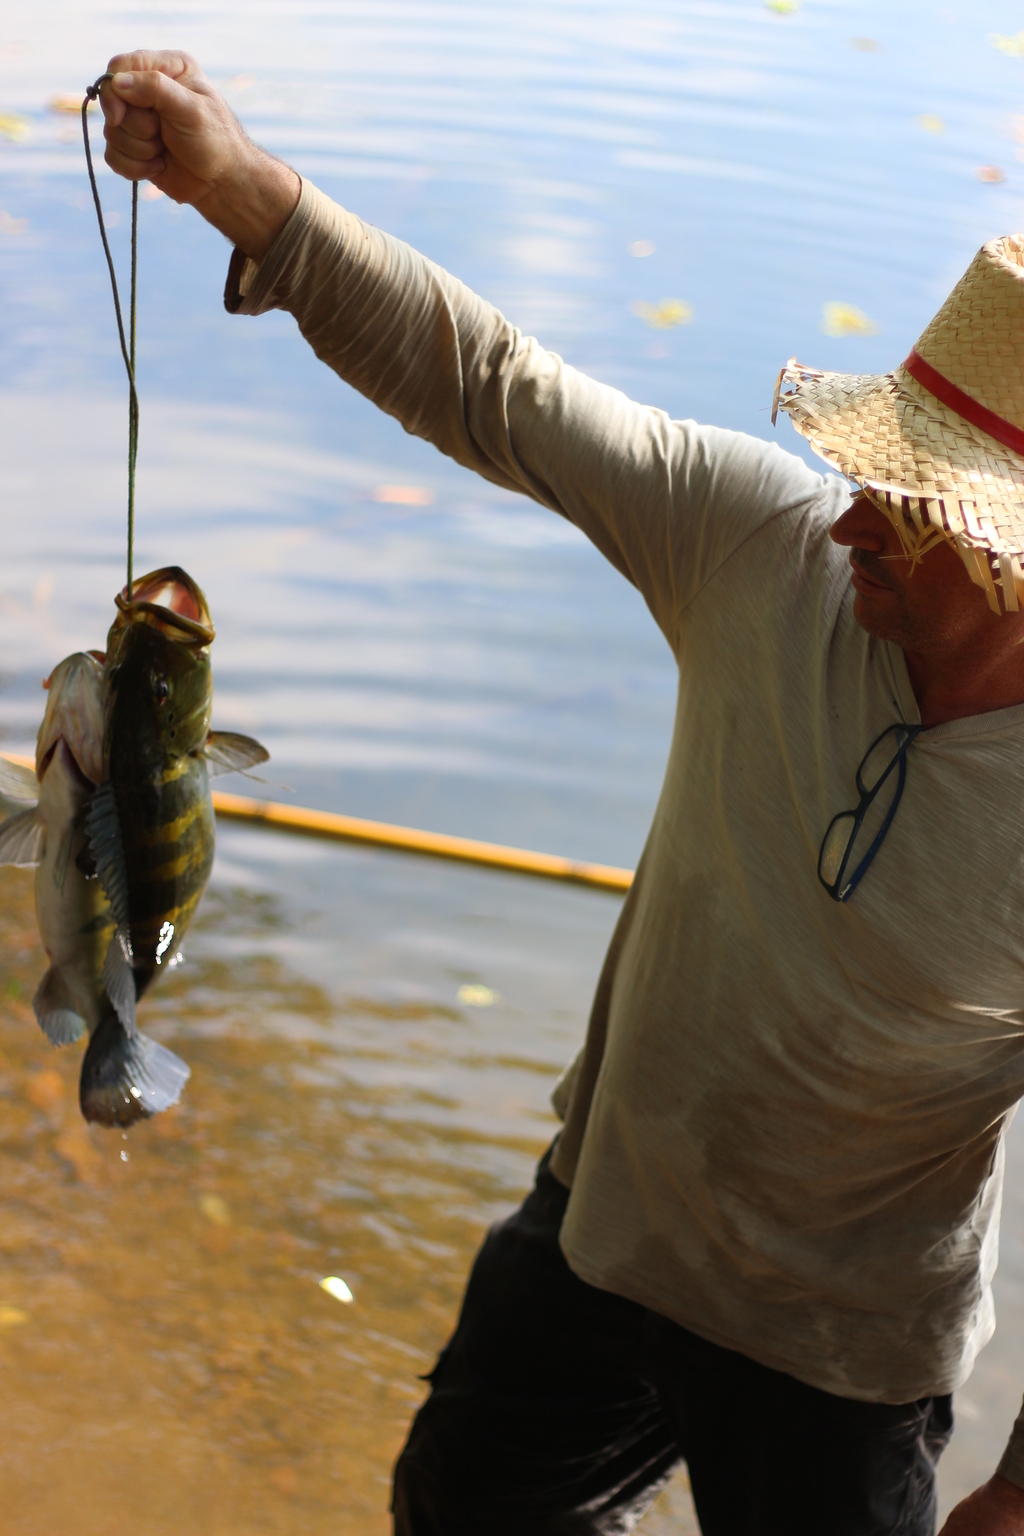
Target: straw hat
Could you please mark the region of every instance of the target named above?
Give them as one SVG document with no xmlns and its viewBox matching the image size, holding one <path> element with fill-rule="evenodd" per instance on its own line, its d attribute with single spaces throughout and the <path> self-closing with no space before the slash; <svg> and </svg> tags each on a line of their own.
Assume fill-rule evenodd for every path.
<svg viewBox="0 0 1024 1536">
<path fill-rule="evenodd" d="M 1011 235 L 985 244 L 903 363 L 887 375 L 844 375 L 805 367 L 792 358 L 778 376 L 772 420 L 780 406 L 820 456 L 862 487 L 896 526 L 908 554 L 916 558 L 941 538 L 955 545 L 975 583 L 985 588 L 991 608 L 1000 612 L 999 592 L 1008 611 L 1024 605 L 1024 235 Z"/>
</svg>

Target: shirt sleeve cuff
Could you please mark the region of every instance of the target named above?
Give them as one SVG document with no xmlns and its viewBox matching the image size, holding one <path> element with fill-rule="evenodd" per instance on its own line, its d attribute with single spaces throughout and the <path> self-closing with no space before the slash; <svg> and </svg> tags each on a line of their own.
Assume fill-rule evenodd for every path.
<svg viewBox="0 0 1024 1536">
<path fill-rule="evenodd" d="M 319 196 L 311 183 L 301 177 L 301 192 L 296 208 L 268 251 L 258 263 L 236 247 L 231 256 L 224 293 L 224 308 L 231 314 L 257 315 L 279 306 L 277 291 L 293 262 L 313 221 Z"/>
<path fill-rule="evenodd" d="M 1024 1407 L 1014 1425 L 1009 1441 L 998 1466 L 997 1473 L 1019 1487 L 1024 1488 Z"/>
</svg>

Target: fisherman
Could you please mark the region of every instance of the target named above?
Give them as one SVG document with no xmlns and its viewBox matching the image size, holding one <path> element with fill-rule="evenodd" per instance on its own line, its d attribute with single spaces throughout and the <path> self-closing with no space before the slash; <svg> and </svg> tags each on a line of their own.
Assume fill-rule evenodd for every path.
<svg viewBox="0 0 1024 1536">
<path fill-rule="evenodd" d="M 234 244 L 224 301 L 232 314 L 288 310 L 319 357 L 343 379 L 461 464 L 568 517 L 641 592 L 679 663 L 678 719 L 652 829 L 598 984 L 586 1045 L 556 1091 L 563 1127 L 521 1209 L 489 1232 L 471 1274 L 461 1315 L 396 1467 L 393 1507 L 398 1536 L 579 1536 L 628 1530 L 684 1458 L 704 1536 L 930 1536 L 936 1524 L 935 1463 L 952 1430 L 952 1398 L 990 1334 L 1005 1126 L 1024 1089 L 1024 649 L 1024 237 L 987 244 L 901 367 L 877 379 L 785 369 L 781 407 L 839 475 L 818 475 L 774 444 L 669 418 L 575 372 L 441 269 L 337 205 L 252 143 L 192 58 L 171 52 L 117 56 L 102 95 L 110 167 L 192 205 Z M 1024 1534 L 1024 1413 L 995 1474 L 948 1517 L 943 1536 Z"/>
</svg>

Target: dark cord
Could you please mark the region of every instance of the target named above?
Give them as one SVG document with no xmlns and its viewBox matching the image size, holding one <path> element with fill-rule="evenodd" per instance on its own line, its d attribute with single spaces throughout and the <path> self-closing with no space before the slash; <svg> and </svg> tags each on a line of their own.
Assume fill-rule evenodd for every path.
<svg viewBox="0 0 1024 1536">
<path fill-rule="evenodd" d="M 98 99 L 101 85 L 113 78 L 109 72 L 100 76 L 93 85 L 87 87 L 82 106 L 82 125 L 87 168 L 103 246 L 111 282 L 119 339 L 129 384 L 128 498 L 127 555 L 127 578 L 126 597 L 132 601 L 135 484 L 135 473 L 138 441 L 139 411 L 135 380 L 136 336 L 138 183 L 132 182 L 131 279 L 129 328 L 130 343 L 126 339 L 114 266 L 108 241 L 92 159 L 87 118 L 90 103 Z"/>
</svg>

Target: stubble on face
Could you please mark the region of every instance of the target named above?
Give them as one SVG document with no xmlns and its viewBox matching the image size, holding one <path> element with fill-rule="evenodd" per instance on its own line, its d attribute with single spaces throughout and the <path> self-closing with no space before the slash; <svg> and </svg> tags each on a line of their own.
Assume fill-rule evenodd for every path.
<svg viewBox="0 0 1024 1536">
<path fill-rule="evenodd" d="M 854 575 L 860 573 L 883 591 L 856 590 L 854 616 L 865 631 L 874 637 L 913 651 L 931 649 L 948 634 L 950 618 L 948 608 L 915 601 L 923 582 L 914 593 L 912 586 L 922 572 L 924 563 L 935 550 L 923 556 L 914 570 L 910 558 L 882 555 L 855 547 L 849 552 Z M 965 578 L 966 573 L 958 556 L 949 550 Z"/>
<path fill-rule="evenodd" d="M 874 548 L 866 548 L 852 541 L 848 546 L 855 598 L 854 617 L 871 636 L 897 645 L 907 652 L 927 653 L 953 645 L 1000 617 L 991 613 L 983 590 L 972 581 L 960 556 L 953 544 L 940 540 L 915 561 L 903 552 L 897 532 L 886 518 L 862 492 L 849 511 L 855 533 L 859 522 Z"/>
</svg>

